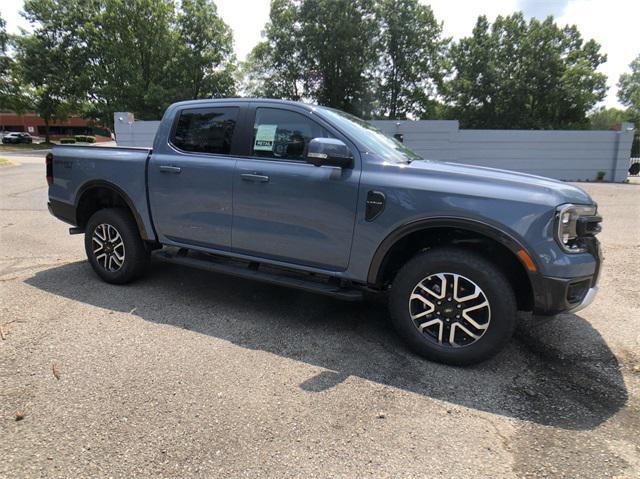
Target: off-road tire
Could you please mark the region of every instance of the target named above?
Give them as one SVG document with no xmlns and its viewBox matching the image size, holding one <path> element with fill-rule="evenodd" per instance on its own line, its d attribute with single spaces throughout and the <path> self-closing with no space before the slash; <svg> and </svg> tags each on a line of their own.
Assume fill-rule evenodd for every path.
<svg viewBox="0 0 640 479">
<path fill-rule="evenodd" d="M 513 289 L 503 272 L 488 260 L 470 251 L 460 248 L 446 247 L 420 253 L 407 262 L 398 272 L 391 286 L 389 297 L 389 305 L 392 321 L 398 333 L 416 353 L 434 361 L 452 365 L 467 365 L 483 361 L 498 353 L 506 344 L 512 336 L 517 322 L 517 304 Z M 419 287 L 423 280 L 429 278 L 434 282 L 434 276 L 440 280 L 445 272 L 444 278 L 463 278 L 456 280 L 459 284 L 471 285 L 466 291 L 471 291 L 473 286 L 480 289 L 483 296 L 473 300 L 479 303 L 486 299 L 488 306 L 475 310 L 487 317 L 485 309 L 489 311 L 487 326 L 479 335 L 479 339 L 468 338 L 471 343 L 461 346 L 446 344 L 445 336 L 449 334 L 454 322 L 460 322 L 462 326 L 477 333 L 464 318 L 456 320 L 455 312 L 471 309 L 464 302 L 449 301 L 449 292 L 442 299 L 443 306 L 436 306 L 437 301 Z M 425 312 L 412 313 L 416 303 L 415 295 L 410 299 L 415 292 L 426 297 L 438 308 L 435 312 L 416 320 L 411 319 Z M 432 326 L 433 330 L 421 331 L 420 327 L 439 318 L 444 318 L 445 313 L 448 323 L 441 321 Z M 453 332 L 466 335 L 459 325 Z M 418 308 L 424 303 L 423 298 L 418 298 Z M 448 288 L 452 281 L 441 281 Z M 431 310 L 431 306 L 424 305 L 425 311 Z M 439 328 L 443 328 L 444 333 L 440 333 Z"/>
<path fill-rule="evenodd" d="M 85 231 L 85 248 L 88 260 L 96 273 L 106 282 L 114 284 L 126 284 L 142 276 L 146 271 L 150 262 L 150 252 L 141 238 L 136 224 L 130 212 L 123 208 L 107 208 L 99 210 L 93 214 L 87 223 Z M 111 253 L 114 257 L 110 264 L 102 255 L 108 250 L 100 249 L 101 238 L 106 238 L 111 234 L 111 238 L 120 238 L 108 245 L 116 244 L 120 245 L 116 251 Z M 124 259 L 118 262 L 118 256 Z"/>
</svg>

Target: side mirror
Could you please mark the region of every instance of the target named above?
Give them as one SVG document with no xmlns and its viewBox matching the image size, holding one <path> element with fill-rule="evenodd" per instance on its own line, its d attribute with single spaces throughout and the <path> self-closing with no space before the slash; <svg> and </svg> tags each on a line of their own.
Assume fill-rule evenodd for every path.
<svg viewBox="0 0 640 479">
<path fill-rule="evenodd" d="M 314 138 L 309 142 L 306 160 L 307 162 L 316 166 L 331 166 L 343 168 L 353 168 L 353 156 L 350 150 L 345 143 L 338 139 L 332 138 Z"/>
</svg>

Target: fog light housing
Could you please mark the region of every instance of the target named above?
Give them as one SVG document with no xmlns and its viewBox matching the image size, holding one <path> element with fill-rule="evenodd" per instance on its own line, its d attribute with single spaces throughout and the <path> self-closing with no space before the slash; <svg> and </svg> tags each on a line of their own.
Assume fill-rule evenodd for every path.
<svg viewBox="0 0 640 479">
<path fill-rule="evenodd" d="M 566 299 L 569 304 L 573 304 L 581 302 L 584 298 L 590 286 L 591 280 L 587 279 L 574 283 L 570 284 L 567 288 Z"/>
</svg>

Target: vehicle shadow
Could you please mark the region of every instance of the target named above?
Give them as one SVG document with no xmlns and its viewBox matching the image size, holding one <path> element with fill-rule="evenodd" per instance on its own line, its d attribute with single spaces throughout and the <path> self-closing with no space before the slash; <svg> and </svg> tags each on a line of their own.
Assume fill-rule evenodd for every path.
<svg viewBox="0 0 640 479">
<path fill-rule="evenodd" d="M 265 351 L 287 358 L 327 369 L 300 384 L 300 388 L 311 393 L 323 391 L 353 376 L 461 406 L 542 424 L 577 430 L 592 429 L 612 416 L 626 404 L 628 395 L 618 362 L 598 332 L 579 316 L 569 315 L 543 320 L 524 320 L 511 344 L 494 359 L 473 367 L 457 368 L 429 362 L 409 352 L 397 337 L 388 322 L 386 307 L 379 303 L 348 303 L 311 294 L 166 264 L 154 264 L 148 277 L 129 286 L 114 286 L 103 283 L 94 274 L 86 262 L 77 262 L 45 270 L 26 280 L 27 284 L 47 292 L 77 301 L 119 312 L 130 312 L 149 322 L 167 324 L 228 341 L 242 347 Z"/>
</svg>

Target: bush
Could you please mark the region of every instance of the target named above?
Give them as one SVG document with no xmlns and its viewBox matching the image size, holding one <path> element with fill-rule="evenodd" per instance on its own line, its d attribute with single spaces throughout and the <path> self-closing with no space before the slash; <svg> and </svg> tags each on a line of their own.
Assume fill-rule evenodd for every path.
<svg viewBox="0 0 640 479">
<path fill-rule="evenodd" d="M 61 138 L 60 140 L 60 144 L 72 144 L 76 143 L 76 139 L 74 138 Z"/>
<path fill-rule="evenodd" d="M 95 136 L 83 135 L 76 135 L 74 139 L 78 142 L 94 143 L 97 141 L 96 140 Z"/>
</svg>

